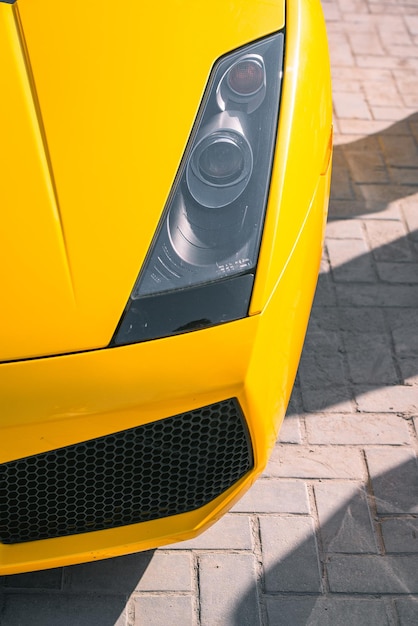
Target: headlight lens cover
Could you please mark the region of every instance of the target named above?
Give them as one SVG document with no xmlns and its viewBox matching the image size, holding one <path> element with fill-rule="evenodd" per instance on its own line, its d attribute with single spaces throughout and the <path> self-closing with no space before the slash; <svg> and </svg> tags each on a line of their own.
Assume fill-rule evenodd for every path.
<svg viewBox="0 0 418 626">
<path fill-rule="evenodd" d="M 182 162 L 154 239 L 112 342 L 118 345 L 162 337 L 244 317 L 247 315 L 261 238 L 275 143 L 283 62 L 284 34 L 279 33 L 230 54 L 218 61 L 213 70 Z"/>
</svg>

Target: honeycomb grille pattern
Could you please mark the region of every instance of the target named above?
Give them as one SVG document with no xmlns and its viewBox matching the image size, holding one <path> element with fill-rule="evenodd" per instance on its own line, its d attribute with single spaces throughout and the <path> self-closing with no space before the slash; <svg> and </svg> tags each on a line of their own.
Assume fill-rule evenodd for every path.
<svg viewBox="0 0 418 626">
<path fill-rule="evenodd" d="M 247 429 L 239 404 L 234 398 L 212 405 L 110 435 L 0 465 L 0 542 L 8 544 L 58 537 L 133 524 L 191 511 L 209 502 L 226 490 L 253 467 L 251 446 Z"/>
</svg>

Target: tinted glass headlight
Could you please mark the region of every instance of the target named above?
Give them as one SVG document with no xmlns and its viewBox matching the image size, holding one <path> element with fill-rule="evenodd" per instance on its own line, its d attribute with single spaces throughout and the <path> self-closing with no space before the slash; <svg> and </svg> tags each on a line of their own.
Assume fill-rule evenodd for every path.
<svg viewBox="0 0 418 626">
<path fill-rule="evenodd" d="M 237 51 L 218 61 L 212 73 L 193 131 L 159 227 L 114 338 L 113 344 L 130 343 L 177 333 L 243 317 L 247 314 L 260 242 L 270 178 L 278 115 L 283 59 L 284 34 L 280 33 Z"/>
</svg>

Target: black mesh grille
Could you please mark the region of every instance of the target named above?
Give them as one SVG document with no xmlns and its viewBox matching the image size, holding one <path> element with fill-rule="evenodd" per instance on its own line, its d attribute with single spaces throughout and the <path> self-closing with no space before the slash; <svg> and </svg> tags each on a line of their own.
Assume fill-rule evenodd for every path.
<svg viewBox="0 0 418 626">
<path fill-rule="evenodd" d="M 0 465 L 0 541 L 8 544 L 57 537 L 122 526 L 191 511 L 209 502 L 227 489 L 253 467 L 251 447 L 247 427 L 238 403 L 234 398 L 225 401 L 162 420 L 85 442 Z"/>
</svg>

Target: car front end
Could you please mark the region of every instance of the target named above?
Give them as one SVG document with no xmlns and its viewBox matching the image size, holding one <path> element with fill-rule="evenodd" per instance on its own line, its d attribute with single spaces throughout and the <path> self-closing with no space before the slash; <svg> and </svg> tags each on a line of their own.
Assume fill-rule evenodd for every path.
<svg viewBox="0 0 418 626">
<path fill-rule="evenodd" d="M 299 361 L 318 274 L 329 194 L 332 144 L 331 100 L 328 51 L 320 3 L 306 0 L 196 3 L 190 0 L 153 5 L 127 1 L 122 7 L 102 1 L 59 3 L 48 0 L 0 1 L 0 122 L 3 145 L 0 153 L 2 222 L 1 242 L 3 297 L 0 349 L 0 575 L 112 557 L 190 538 L 217 520 L 247 490 L 265 467 L 287 407 Z"/>
</svg>

